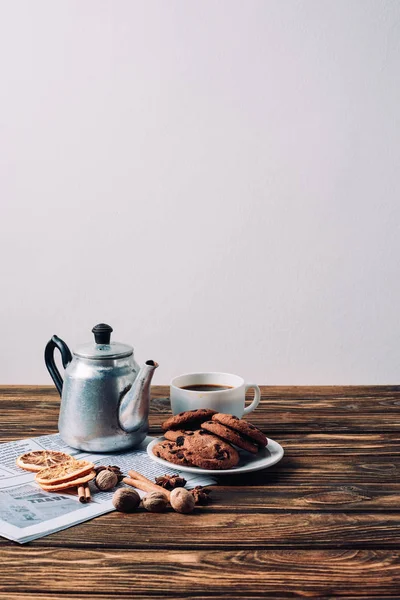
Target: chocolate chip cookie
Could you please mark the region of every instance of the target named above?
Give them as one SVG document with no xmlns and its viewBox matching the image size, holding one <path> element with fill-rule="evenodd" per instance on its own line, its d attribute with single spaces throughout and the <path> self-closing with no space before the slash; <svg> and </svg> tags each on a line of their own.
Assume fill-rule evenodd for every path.
<svg viewBox="0 0 400 600">
<path fill-rule="evenodd" d="M 155 445 L 153 449 L 154 455 L 174 464 L 188 466 L 192 464 L 186 459 L 183 451 L 173 442 L 166 440 Z"/>
<path fill-rule="evenodd" d="M 268 442 L 267 438 L 261 430 L 244 420 L 232 415 L 221 413 L 217 413 L 212 416 L 212 420 L 236 431 L 243 436 L 247 436 L 252 443 L 256 444 L 262 448 L 266 446 Z"/>
<path fill-rule="evenodd" d="M 185 457 L 194 465 L 206 469 L 229 469 L 237 465 L 239 461 L 239 455 L 236 449 L 223 440 L 207 432 L 202 430 L 194 432 L 193 436 L 179 436 L 174 443 L 185 451 Z"/>
<path fill-rule="evenodd" d="M 179 461 L 185 460 L 187 465 L 188 464 L 205 469 L 229 469 L 237 465 L 239 458 L 238 451 L 225 441 L 203 430 L 191 431 L 182 430 L 165 432 L 169 437 L 174 438 L 174 442 L 169 439 L 156 445 L 153 451 L 155 455 L 165 459 L 176 464 L 185 464 Z"/>
<path fill-rule="evenodd" d="M 169 418 L 162 424 L 162 428 L 164 431 L 172 429 L 185 429 L 192 430 L 199 429 L 202 422 L 209 420 L 216 412 L 215 410 L 204 408 L 198 409 L 182 412 Z"/>
<path fill-rule="evenodd" d="M 254 454 L 257 454 L 259 450 L 259 446 L 253 442 L 250 438 L 242 434 L 237 430 L 232 429 L 216 421 L 205 421 L 201 426 L 201 428 L 233 444 L 242 449 Z"/>
<path fill-rule="evenodd" d="M 231 456 L 229 462 L 235 462 L 237 452 L 229 443 L 206 431 L 201 430 L 190 432 L 181 432 L 181 435 L 177 436 L 175 440 L 175 444 L 185 450 L 187 457 L 194 462 L 198 456 L 202 459 L 217 460 L 222 460 L 222 454 L 224 454 L 224 460 Z"/>
</svg>

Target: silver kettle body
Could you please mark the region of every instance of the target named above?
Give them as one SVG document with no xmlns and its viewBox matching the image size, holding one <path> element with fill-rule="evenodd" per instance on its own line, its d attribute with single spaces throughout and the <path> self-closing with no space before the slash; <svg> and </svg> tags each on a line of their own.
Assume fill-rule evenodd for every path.
<svg viewBox="0 0 400 600">
<path fill-rule="evenodd" d="M 150 395 L 150 384 L 155 369 L 158 365 L 153 361 L 147 361 L 141 369 L 134 359 L 133 347 L 123 344 L 109 342 L 112 328 L 104 323 L 94 326 L 95 344 L 87 344 L 79 348 L 72 354 L 64 342 L 56 336 L 52 337 L 45 349 L 45 359 L 46 365 L 61 396 L 61 404 L 58 424 L 61 437 L 69 445 L 75 448 L 92 452 L 109 452 L 126 450 L 139 445 L 148 433 L 148 419 Z M 65 371 L 63 380 L 54 362 L 54 348 L 60 350 Z"/>
</svg>

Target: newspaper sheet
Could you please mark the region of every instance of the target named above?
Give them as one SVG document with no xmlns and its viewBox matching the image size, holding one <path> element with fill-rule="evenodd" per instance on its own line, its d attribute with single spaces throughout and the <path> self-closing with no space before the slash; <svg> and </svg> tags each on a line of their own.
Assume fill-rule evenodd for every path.
<svg viewBox="0 0 400 600">
<path fill-rule="evenodd" d="M 16 458 L 26 452 L 38 450 L 61 450 L 79 459 L 83 458 L 92 462 L 96 465 L 118 465 L 125 474 L 130 468 L 139 472 L 151 479 L 164 474 L 180 473 L 178 469 L 173 468 L 169 469 L 151 460 L 147 455 L 146 448 L 153 438 L 148 436 L 139 447 L 127 452 L 107 454 L 93 454 L 77 450 L 65 445 L 59 434 L 43 436 L 0 444 L 0 535 L 22 544 L 83 522 L 114 510 L 112 503 L 113 492 L 99 492 L 93 484 L 90 485 L 92 501 L 86 504 L 79 503 L 78 496 L 69 493 L 45 492 L 34 482 L 34 473 L 24 471 L 16 465 Z M 190 474 L 185 472 L 183 475 L 187 481 L 186 487 L 190 489 L 198 485 L 213 485 L 217 480 L 208 476 Z M 137 490 L 142 497 L 143 492 Z"/>
</svg>

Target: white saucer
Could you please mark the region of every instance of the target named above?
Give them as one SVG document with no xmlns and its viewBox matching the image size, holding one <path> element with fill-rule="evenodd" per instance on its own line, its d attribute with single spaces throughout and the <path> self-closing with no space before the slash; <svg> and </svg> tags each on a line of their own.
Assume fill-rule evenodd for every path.
<svg viewBox="0 0 400 600">
<path fill-rule="evenodd" d="M 165 439 L 164 437 L 159 437 L 150 442 L 147 447 L 147 453 L 152 460 L 169 468 L 173 467 L 180 471 L 201 474 L 213 474 L 218 475 L 244 473 L 261 470 L 269 467 L 280 461 L 284 455 L 284 451 L 281 445 L 277 442 L 268 438 L 268 443 L 267 447 L 263 449 L 256 455 L 251 454 L 243 450 L 239 450 L 240 460 L 237 466 L 231 469 L 217 470 L 204 469 L 197 467 L 176 465 L 161 458 L 154 455 L 153 450 L 154 446 Z"/>
</svg>

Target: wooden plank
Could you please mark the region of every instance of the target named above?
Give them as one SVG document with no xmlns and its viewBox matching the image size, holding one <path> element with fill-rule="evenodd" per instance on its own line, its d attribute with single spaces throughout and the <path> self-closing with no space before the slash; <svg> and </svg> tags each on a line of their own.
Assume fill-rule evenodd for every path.
<svg viewBox="0 0 400 600">
<path fill-rule="evenodd" d="M 305 407 L 312 408 L 317 405 L 321 408 L 330 409 L 340 407 L 352 410 L 359 408 L 371 412 L 378 412 L 383 409 L 395 412 L 399 411 L 400 395 L 400 386 L 366 387 L 322 387 L 314 386 L 310 387 L 282 386 L 276 387 L 260 386 L 261 395 L 260 406 L 268 407 L 269 403 L 279 403 L 288 408 L 301 408 Z M 153 386 L 151 390 L 152 403 L 157 411 L 165 412 L 169 411 L 169 388 L 164 386 Z M 252 398 L 253 394 L 250 390 L 245 397 L 249 402 Z"/>
<path fill-rule="evenodd" d="M 399 409 L 400 395 L 400 385 L 394 386 L 260 386 L 261 392 L 261 405 L 276 401 L 297 408 L 308 404 L 311 408 L 317 404 L 322 408 L 334 408 L 339 405 L 346 406 L 352 400 L 355 404 L 348 408 L 353 409 L 357 406 L 362 407 L 366 410 L 377 412 L 382 408 L 395 411 Z M 55 387 L 51 385 L 47 386 L 22 386 L 18 385 L 12 386 L 0 385 L 0 396 L 6 401 L 33 401 L 37 400 L 48 401 L 59 401 L 59 396 Z M 169 386 L 151 386 L 152 403 L 156 411 L 168 412 L 169 408 Z M 250 391 L 247 396 L 250 401 L 252 396 Z"/>
<path fill-rule="evenodd" d="M 260 427 L 272 437 L 274 433 L 297 432 L 317 433 L 322 432 L 398 432 L 400 425 L 400 386 L 336 386 L 328 387 L 324 386 L 308 387 L 284 386 L 274 387 L 262 386 L 262 399 L 257 409 L 248 418 L 251 422 Z M 153 400 L 150 418 L 151 432 L 155 434 L 160 431 L 159 425 L 164 416 L 170 412 L 168 394 L 168 387 L 152 389 Z"/>
<path fill-rule="evenodd" d="M 377 415 L 360 413 L 354 415 L 335 410 L 330 414 L 322 410 L 302 413 L 277 410 L 265 414 L 258 410 L 247 419 L 272 438 L 277 440 L 279 435 L 293 433 L 362 433 L 395 433 L 399 431 L 400 425 L 400 415 L 390 414 Z M 160 414 L 149 414 L 149 435 L 162 435 Z"/>
<path fill-rule="evenodd" d="M 376 398 L 380 399 L 389 398 L 399 398 L 400 390 L 400 385 L 348 385 L 342 386 L 338 385 L 326 386 L 270 386 L 260 384 L 262 398 L 303 398 L 311 397 L 318 398 Z M 0 385 L 0 395 L 11 396 L 18 398 L 23 396 L 29 398 L 35 395 L 40 396 L 48 395 L 58 397 L 57 391 L 53 384 L 47 385 Z M 157 398 L 164 398 L 169 396 L 169 385 L 152 385 L 152 397 Z M 251 392 L 248 393 L 249 397 L 251 397 Z"/>
<path fill-rule="evenodd" d="M 332 433 L 341 432 L 345 433 L 356 432 L 362 433 L 377 432 L 398 432 L 400 427 L 400 397 L 382 401 L 376 398 L 356 398 L 341 400 L 330 397 L 329 402 L 316 398 L 299 398 L 288 400 L 282 397 L 274 400 L 263 400 L 255 411 L 246 418 L 264 431 L 272 438 L 274 434 L 299 432 L 310 433 Z M 160 424 L 170 413 L 168 398 L 159 398 L 153 404 L 150 416 L 150 428 L 152 435 L 161 431 Z"/>
<path fill-rule="evenodd" d="M 262 387 L 263 399 L 255 412 L 251 414 L 251 421 L 260 426 L 271 436 L 276 433 L 305 432 L 315 433 L 322 432 L 397 432 L 400 426 L 400 386 L 350 387 L 280 387 Z M 42 386 L 0 386 L 0 394 L 4 429 L 7 436 L 16 427 L 20 438 L 22 433 L 30 435 L 35 426 L 39 435 L 52 431 L 56 426 L 59 408 L 59 399 L 55 388 Z M 167 386 L 152 387 L 152 396 L 150 420 L 151 433 L 160 432 L 160 424 L 170 412 Z M 35 421 L 28 425 L 23 426 L 20 413 L 26 405 L 35 417 Z"/>
<path fill-rule="evenodd" d="M 335 464 L 342 455 L 359 456 L 358 460 L 364 463 L 367 461 L 373 463 L 385 456 L 393 458 L 389 463 L 393 463 L 395 457 L 400 456 L 400 435 L 393 433 L 377 434 L 289 434 L 285 433 L 274 437 L 282 445 L 285 451 L 285 463 L 287 458 L 303 458 L 312 457 L 317 459 L 325 456 Z M 31 426 L 25 425 L 25 430 L 21 431 L 21 427 L 9 428 L 8 432 L 1 427 L 1 442 L 5 442 L 48 433 L 56 433 L 55 426 L 50 427 L 46 430 L 38 432 L 37 426 Z M 283 464 L 279 462 L 278 469 Z"/>
<path fill-rule="evenodd" d="M 381 484 L 373 485 L 330 485 L 320 486 L 316 485 L 288 486 L 283 485 L 261 486 L 220 486 L 211 488 L 211 496 L 212 501 L 207 509 L 214 512 L 267 512 L 271 510 L 288 511 L 335 511 L 348 512 L 361 511 L 370 512 L 379 510 L 400 511 L 400 484 L 390 483 L 382 489 Z"/>
<path fill-rule="evenodd" d="M 239 597 L 270 597 L 299 595 L 308 597 L 352 595 L 359 596 L 368 592 L 368 597 L 398 594 L 400 579 L 400 552 L 393 550 L 389 551 L 358 549 L 330 551 L 289 550 L 253 551 L 182 551 L 160 552 L 150 550 L 121 552 L 101 549 L 89 550 L 14 547 L 0 549 L 0 588 L 2 592 L 58 593 L 63 594 L 68 580 L 68 592 L 77 594 L 102 594 L 143 597 L 152 594 L 164 597 L 203 597 L 206 589 L 208 595 Z M 24 578 L 19 572 L 24 564 Z"/>
<path fill-rule="evenodd" d="M 400 385 L 381 385 L 339 386 L 271 386 L 261 385 L 262 399 L 275 398 L 294 399 L 303 398 L 314 398 L 318 400 L 325 399 L 341 399 L 345 400 L 350 398 L 357 399 L 355 398 L 366 399 L 375 398 L 381 401 L 395 399 L 399 400 L 400 390 Z M 161 391 L 165 392 L 165 396 L 169 396 L 168 386 L 157 386 L 157 396 L 162 396 Z M 251 391 L 248 396 L 251 397 Z"/>
<path fill-rule="evenodd" d="M 352 434 L 343 433 L 339 434 L 328 434 L 324 433 L 320 434 L 285 434 L 281 433 L 278 440 L 284 448 L 287 455 L 292 456 L 303 456 L 311 454 L 314 456 L 329 456 L 332 460 L 338 455 L 348 454 L 353 455 L 368 455 L 372 457 L 388 455 L 389 456 L 398 456 L 400 453 L 400 433 L 378 433 L 364 434 L 360 433 Z"/>
<path fill-rule="evenodd" d="M 51 593 L 34 592 L 8 592 L 4 593 L 0 592 L 0 600 L 61 600 L 82 600 L 81 592 L 72 593 L 63 593 L 59 592 Z M 335 600 L 340 597 L 340 600 L 393 600 L 394 598 L 398 600 L 399 596 L 394 588 L 391 595 L 374 594 L 367 592 L 369 591 L 361 587 L 358 591 L 358 596 L 344 594 L 340 593 L 340 596 L 332 594 L 320 596 L 307 594 L 307 597 L 311 597 L 315 600 Z M 303 597 L 303 593 L 298 591 L 292 591 L 285 593 L 269 592 L 267 591 L 265 595 L 261 592 L 253 592 L 247 589 L 244 593 L 238 592 L 237 594 L 233 589 L 232 593 L 229 591 L 229 596 L 235 598 L 243 598 L 247 600 L 259 600 L 265 597 L 270 597 L 276 600 L 288 600 L 288 598 L 294 598 Z M 140 594 L 140 600 L 161 600 L 161 598 L 168 598 L 168 600 L 187 600 L 189 597 L 186 592 L 179 596 L 179 590 L 165 592 L 165 589 L 160 591 L 156 590 L 152 593 L 144 592 Z M 201 593 L 194 592 L 190 594 L 190 598 L 197 600 L 225 600 L 227 596 L 228 590 L 225 589 L 221 594 L 214 594 L 208 595 L 205 590 Z M 138 596 L 133 589 L 129 592 L 117 592 L 112 595 L 112 599 L 137 600 Z M 110 594 L 84 593 L 84 600 L 110 600 Z"/>
<path fill-rule="evenodd" d="M 8 592 L 4 594 L 0 592 L 0 600 L 61 600 L 83 600 L 79 591 L 75 594 L 61 594 L 57 592 L 54 594 L 45 594 L 34 592 L 22 593 L 24 592 Z M 298 597 L 299 593 L 295 592 L 282 595 L 276 593 L 265 595 L 261 593 L 246 591 L 244 595 L 229 592 L 229 596 L 235 598 L 244 598 L 247 600 L 259 600 L 265 597 L 272 597 L 276 600 L 286 600 L 290 598 Z M 357 596 L 340 595 L 340 600 L 391 600 L 400 598 L 394 590 L 392 595 L 371 594 L 366 590 L 362 589 Z M 161 598 L 168 598 L 168 600 L 187 600 L 188 596 L 184 595 L 179 596 L 177 590 L 172 594 L 163 590 L 159 593 L 157 590 L 153 594 L 143 593 L 140 594 L 140 600 L 161 600 Z M 191 593 L 190 598 L 197 600 L 217 600 L 226 599 L 227 589 L 221 595 L 207 595 Z M 98 594 L 85 592 L 84 600 L 110 600 L 110 594 Z M 113 594 L 112 599 L 133 599 L 137 600 L 138 596 L 133 592 Z M 336 600 L 338 596 L 325 595 L 321 596 L 311 596 L 315 600 Z"/>
<path fill-rule="evenodd" d="M 112 513 L 32 542 L 31 546 L 85 547 L 90 548 L 102 547 L 144 549 L 152 548 L 163 549 L 226 549 L 245 548 L 249 549 L 284 548 L 308 548 L 312 549 L 331 548 L 392 548 L 400 545 L 400 521 L 398 513 L 330 512 L 300 511 L 286 512 L 282 511 L 258 512 L 216 512 L 208 508 L 186 516 L 171 511 L 161 514 L 149 514 L 142 510 L 132 515 Z M 1 546 L 9 545 L 3 538 Z"/>
<path fill-rule="evenodd" d="M 36 592 L 20 593 L 8 592 L 4 594 L 0 593 L 0 600 L 61 600 L 82 600 L 82 596 L 77 591 L 77 594 L 62 594 L 62 596 L 58 593 L 44 595 Z M 247 600 L 259 600 L 265 597 L 271 597 L 275 600 L 287 600 L 291 598 L 299 597 L 298 593 L 290 593 L 283 595 L 275 593 L 266 595 L 259 593 L 252 593 L 246 590 L 245 595 L 229 593 L 229 597 L 240 598 L 244 598 Z M 400 598 L 395 591 L 392 595 L 372 595 L 366 590 L 360 590 L 359 595 L 355 596 L 340 595 L 340 600 L 391 600 Z M 172 594 L 163 592 L 155 592 L 154 594 L 140 593 L 140 600 L 161 600 L 161 598 L 168 598 L 168 600 L 187 600 L 188 596 L 184 595 L 178 596 L 178 591 Z M 227 590 L 220 595 L 215 595 L 191 594 L 190 598 L 196 600 L 217 600 L 226 599 Z M 85 593 L 84 600 L 110 600 L 110 596 L 103 594 Z M 134 591 L 126 594 L 117 593 L 112 596 L 113 600 L 117 599 L 122 599 L 126 600 L 131 599 L 137 600 L 138 597 Z M 315 600 L 337 600 L 338 596 L 325 595 L 321 596 L 311 596 Z"/>
<path fill-rule="evenodd" d="M 353 434 L 343 433 L 338 434 L 326 433 L 313 434 L 293 433 L 281 433 L 275 438 L 284 447 L 286 455 L 291 457 L 317 456 L 328 456 L 333 459 L 339 455 L 365 455 L 365 457 L 374 458 L 382 456 L 400 456 L 400 433 L 371 433 L 367 434 L 357 433 Z M 21 412 L 14 424 L 1 424 L 1 442 L 7 442 L 32 436 L 58 432 L 53 421 L 39 431 L 38 424 L 18 423 L 21 419 Z"/>
<path fill-rule="evenodd" d="M 363 485 L 370 486 L 374 485 L 381 486 L 382 492 L 389 491 L 396 492 L 396 484 L 400 483 L 400 462 L 397 456 L 377 455 L 372 457 L 368 454 L 363 455 L 339 454 L 333 457 L 322 455 L 291 456 L 286 454 L 280 462 L 269 468 L 254 473 L 218 476 L 213 475 L 220 485 L 248 487 L 255 486 L 266 486 L 266 493 L 271 486 L 293 486 L 295 490 L 301 487 L 320 487 L 333 485 L 338 486 L 358 486 Z"/>
<path fill-rule="evenodd" d="M 282 440 L 288 435 L 297 433 L 321 436 L 325 434 L 337 434 L 337 438 L 340 443 L 340 436 L 353 435 L 374 435 L 378 436 L 388 434 L 393 436 L 393 440 L 398 440 L 398 433 L 400 426 L 400 417 L 396 418 L 392 415 L 381 416 L 361 415 L 351 417 L 337 413 L 332 416 L 321 411 L 316 419 L 316 413 L 305 415 L 301 418 L 282 412 L 277 412 L 274 416 L 260 412 L 251 417 L 251 422 L 260 427 L 273 439 Z M 3 402 L 0 396 L 1 415 L 1 441 L 8 441 L 53 433 L 57 432 L 57 424 L 59 408 L 58 402 L 51 406 L 43 406 L 42 402 L 37 403 L 19 404 L 18 408 L 9 409 Z M 165 417 L 158 413 L 151 413 L 149 418 L 150 428 L 149 435 L 162 435 L 161 424 Z M 33 418 L 28 421 L 23 417 L 28 409 Z M 268 422 L 268 427 L 262 424 Z"/>
<path fill-rule="evenodd" d="M 57 592 L 54 594 L 44 594 L 36 592 L 15 592 L 0 593 L 0 600 L 61 600 L 82 600 L 82 596 L 80 592 L 63 594 Z M 298 592 L 291 592 L 283 595 L 275 593 L 265 595 L 261 592 L 252 593 L 251 590 L 242 594 L 229 591 L 229 596 L 235 598 L 244 598 L 247 600 L 259 600 L 265 597 L 271 597 L 275 600 L 286 600 L 290 598 L 300 597 Z M 366 589 L 360 589 L 357 596 L 340 595 L 340 600 L 391 600 L 400 598 L 394 589 L 392 595 L 370 594 Z M 171 594 L 162 590 L 160 594 L 157 590 L 153 594 L 145 593 L 140 593 L 140 600 L 161 600 L 161 598 L 168 598 L 168 600 L 187 600 L 188 596 L 186 594 L 178 596 L 178 590 Z M 225 600 L 228 591 L 224 590 L 220 595 L 203 595 L 203 593 L 191 593 L 190 598 L 196 600 Z M 110 594 L 98 594 L 85 592 L 84 600 L 110 600 Z M 137 600 L 138 596 L 133 591 L 126 593 L 114 593 L 112 599 Z M 313 596 L 307 595 L 315 600 L 336 600 L 339 596 L 335 595 Z"/>
<path fill-rule="evenodd" d="M 388 456 L 352 455 L 319 456 L 311 454 L 304 456 L 291 456 L 286 454 L 279 463 L 267 469 L 249 474 L 227 475 L 219 477 L 219 481 L 226 485 L 300 485 L 323 485 L 327 484 L 356 485 L 360 483 L 385 485 L 387 483 L 395 483 L 400 482 L 400 462 L 397 457 Z"/>
<path fill-rule="evenodd" d="M 339 405 L 347 406 L 352 400 L 355 404 L 348 409 L 354 409 L 358 406 L 366 410 L 378 413 L 382 407 L 388 410 L 398 411 L 400 400 L 400 385 L 396 386 L 260 386 L 261 392 L 261 405 L 276 401 L 296 409 L 306 405 L 312 408 L 317 404 L 322 408 L 334 408 Z M 33 401 L 37 400 L 48 401 L 59 401 L 59 396 L 54 386 L 10 386 L 0 385 L 0 396 L 6 401 Z M 169 386 L 151 386 L 152 405 L 157 412 L 169 412 Z M 253 397 L 250 391 L 247 396 L 249 400 Z"/>
</svg>

